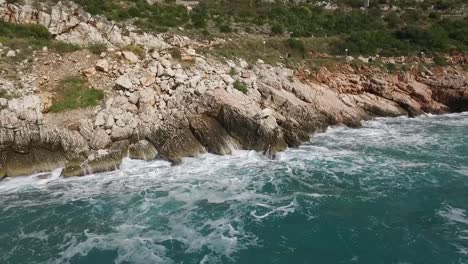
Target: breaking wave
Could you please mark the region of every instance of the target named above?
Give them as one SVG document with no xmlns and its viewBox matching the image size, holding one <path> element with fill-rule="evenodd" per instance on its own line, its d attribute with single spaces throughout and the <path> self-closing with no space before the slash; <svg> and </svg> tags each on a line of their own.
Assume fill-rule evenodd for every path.
<svg viewBox="0 0 468 264">
<path fill-rule="evenodd" d="M 310 143 L 281 153 L 273 161 L 253 151 L 237 151 L 228 157 L 207 154 L 194 158 L 186 158 L 181 166 L 172 166 L 167 162 L 125 160 L 119 171 L 68 179 L 59 177 L 60 171 L 10 179 L 0 182 L 0 242 L 0 263 L 313 263 L 468 263 L 468 113 L 439 116 L 426 116 L 415 118 L 379 118 L 365 122 L 361 130 L 335 126 L 324 133 L 315 135 Z"/>
</svg>

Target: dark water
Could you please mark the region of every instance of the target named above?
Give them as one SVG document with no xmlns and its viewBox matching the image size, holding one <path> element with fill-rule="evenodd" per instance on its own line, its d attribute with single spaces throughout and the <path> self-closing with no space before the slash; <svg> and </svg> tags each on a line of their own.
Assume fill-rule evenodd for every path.
<svg viewBox="0 0 468 264">
<path fill-rule="evenodd" d="M 379 119 L 365 123 L 362 129 L 335 128 L 314 137 L 313 141 L 300 148 L 284 152 L 275 160 L 268 160 L 253 152 L 240 151 L 231 156 L 206 155 L 185 161 L 183 165 L 174 167 L 162 161 L 151 162 L 125 161 L 122 171 L 66 180 L 57 177 L 58 172 L 0 182 L 0 263 L 214 263 L 432 263 L 443 264 L 468 262 L 468 113 L 434 117 Z"/>
</svg>

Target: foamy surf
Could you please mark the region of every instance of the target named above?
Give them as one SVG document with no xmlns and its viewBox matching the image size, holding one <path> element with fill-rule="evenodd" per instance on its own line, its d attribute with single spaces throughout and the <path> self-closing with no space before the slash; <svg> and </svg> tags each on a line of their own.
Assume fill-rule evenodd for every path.
<svg viewBox="0 0 468 264">
<path fill-rule="evenodd" d="M 378 119 L 365 122 L 363 129 L 331 128 L 325 133 L 315 135 L 311 142 L 296 149 L 289 149 L 272 159 L 252 151 L 237 151 L 228 156 L 205 154 L 195 158 L 186 158 L 180 166 L 172 166 L 166 161 L 140 161 L 125 159 L 120 170 L 77 178 L 61 179 L 59 171 L 0 181 L 0 241 L 10 241 L 0 244 L 0 263 L 301 263 L 308 259 L 323 263 L 346 263 L 352 260 L 362 263 L 374 263 L 384 260 L 391 263 L 463 263 L 468 261 L 467 219 L 468 199 L 466 169 L 468 165 L 468 115 L 464 113 L 444 116 L 427 116 L 415 118 Z"/>
</svg>

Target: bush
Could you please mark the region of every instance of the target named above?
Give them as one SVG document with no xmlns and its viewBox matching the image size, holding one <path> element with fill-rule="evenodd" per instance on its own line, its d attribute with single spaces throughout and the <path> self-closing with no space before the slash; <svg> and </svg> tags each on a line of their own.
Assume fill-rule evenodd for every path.
<svg viewBox="0 0 468 264">
<path fill-rule="evenodd" d="M 284 27 L 280 24 L 274 24 L 271 29 L 271 31 L 273 34 L 280 35 L 284 33 Z"/>
<path fill-rule="evenodd" d="M 305 54 L 306 50 L 306 49 L 305 45 L 303 41 L 295 38 L 289 38 L 287 41 L 287 46 L 292 50 L 300 53 L 301 54 Z"/>
<path fill-rule="evenodd" d="M 231 67 L 230 70 L 229 75 L 233 77 L 233 76 L 237 75 L 237 72 L 235 68 L 233 67 Z"/>
<path fill-rule="evenodd" d="M 39 40 L 39 39 L 43 40 L 47 40 L 51 39 L 51 35 L 48 31 L 48 29 L 42 26 L 33 24 L 23 24 L 25 25 L 7 23 L 0 20 L 0 36 L 7 38 L 30 38 Z"/>
<path fill-rule="evenodd" d="M 444 57 L 440 56 L 435 56 L 433 59 L 434 64 L 438 66 L 446 66 L 447 64 L 447 62 Z"/>
<path fill-rule="evenodd" d="M 224 24 L 219 27 L 220 32 L 225 33 L 231 33 L 233 31 L 230 25 L 228 24 Z"/>
<path fill-rule="evenodd" d="M 248 90 L 246 83 L 242 81 L 236 80 L 233 85 L 234 88 L 239 91 L 245 94 L 249 91 Z"/>
<path fill-rule="evenodd" d="M 75 109 L 93 106 L 97 106 L 104 97 L 104 93 L 99 90 L 89 88 L 86 84 L 86 81 L 80 76 L 72 76 L 66 78 L 62 80 L 57 88 L 57 93 L 53 104 L 50 109 L 51 112 L 60 112 L 69 109 Z"/>
</svg>

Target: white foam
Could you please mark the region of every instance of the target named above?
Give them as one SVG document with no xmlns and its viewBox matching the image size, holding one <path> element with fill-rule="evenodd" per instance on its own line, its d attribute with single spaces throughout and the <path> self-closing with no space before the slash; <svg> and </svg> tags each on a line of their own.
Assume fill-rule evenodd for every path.
<svg viewBox="0 0 468 264">
<path fill-rule="evenodd" d="M 437 213 L 442 217 L 448 220 L 452 223 L 462 223 L 468 225 L 468 218 L 466 214 L 466 210 L 449 206 L 448 206 L 442 210 Z"/>
</svg>

